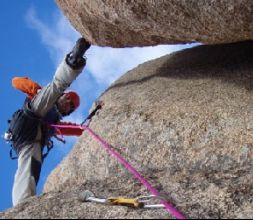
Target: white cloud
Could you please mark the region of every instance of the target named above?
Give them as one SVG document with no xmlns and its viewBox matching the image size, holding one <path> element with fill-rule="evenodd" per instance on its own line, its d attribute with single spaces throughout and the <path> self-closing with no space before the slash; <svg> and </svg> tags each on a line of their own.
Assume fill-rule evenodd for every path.
<svg viewBox="0 0 253 220">
<path fill-rule="evenodd" d="M 75 41 L 79 36 L 79 35 L 64 16 L 57 11 L 52 17 L 52 22 L 49 24 L 44 23 L 38 16 L 36 10 L 31 7 L 27 12 L 26 17 L 26 21 L 30 28 L 38 32 L 44 45 L 46 46 L 50 54 L 52 60 L 56 67 L 60 63 L 66 53 L 72 48 Z"/>
<path fill-rule="evenodd" d="M 136 48 L 138 47 L 132 48 L 126 48 L 120 49 L 95 47 L 91 48 L 89 52 L 90 54 L 87 67 L 88 69 L 97 80 L 99 82 L 105 82 L 108 84 L 110 84 L 120 76 L 138 65 L 150 60 L 169 54 L 175 51 L 180 50 L 187 47 L 191 47 L 193 45 L 159 45 L 161 46 L 150 47 Z"/>
</svg>

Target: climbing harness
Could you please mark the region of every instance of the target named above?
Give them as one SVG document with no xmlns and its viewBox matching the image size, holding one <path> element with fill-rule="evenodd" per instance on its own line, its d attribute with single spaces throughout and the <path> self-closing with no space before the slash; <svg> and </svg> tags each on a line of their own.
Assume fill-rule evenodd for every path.
<svg viewBox="0 0 253 220">
<path fill-rule="evenodd" d="M 116 206 L 125 206 L 133 208 L 145 208 L 143 209 L 165 208 L 164 204 L 151 204 L 151 201 L 157 199 L 161 200 L 163 198 L 159 197 L 159 198 L 153 195 L 134 198 L 116 197 L 112 197 L 105 199 L 100 198 L 96 198 L 94 194 L 92 192 L 88 191 L 83 191 L 79 196 L 79 200 L 83 202 L 94 202 L 96 203 L 109 205 Z"/>
<path fill-rule="evenodd" d="M 64 128 L 81 129 L 88 132 L 90 136 L 94 139 L 99 143 L 100 143 L 103 148 L 120 162 L 128 171 L 132 173 L 132 175 L 140 181 L 150 192 L 150 193 L 158 198 L 161 198 L 159 193 L 142 175 L 130 164 L 119 154 L 114 150 L 112 146 L 90 129 L 87 125 L 83 124 L 79 126 L 71 125 L 53 125 L 52 123 L 51 127 L 56 128 Z M 186 217 L 182 214 L 175 208 L 166 200 L 165 199 L 161 199 L 162 204 L 163 204 L 169 213 L 173 216 L 178 219 L 186 219 Z"/>
</svg>

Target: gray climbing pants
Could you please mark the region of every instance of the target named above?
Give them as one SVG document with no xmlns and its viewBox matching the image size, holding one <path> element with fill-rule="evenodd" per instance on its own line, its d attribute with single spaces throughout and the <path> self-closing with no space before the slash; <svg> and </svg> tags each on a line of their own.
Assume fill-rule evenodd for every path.
<svg viewBox="0 0 253 220">
<path fill-rule="evenodd" d="M 29 145 L 23 148 L 20 153 L 18 159 L 18 168 L 15 177 L 13 189 L 12 194 L 13 206 L 15 206 L 20 203 L 24 201 L 28 198 L 36 195 L 36 186 L 38 182 L 40 174 L 42 162 L 42 155 L 41 144 L 38 142 L 36 142 L 31 145 Z"/>
</svg>

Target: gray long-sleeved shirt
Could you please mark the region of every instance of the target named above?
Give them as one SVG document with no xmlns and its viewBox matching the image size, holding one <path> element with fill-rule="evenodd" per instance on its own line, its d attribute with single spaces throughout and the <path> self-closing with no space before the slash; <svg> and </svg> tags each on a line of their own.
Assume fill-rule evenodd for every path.
<svg viewBox="0 0 253 220">
<path fill-rule="evenodd" d="M 36 115 L 40 117 L 44 117 L 48 112 L 53 107 L 57 100 L 70 85 L 77 77 L 82 71 L 84 69 L 82 68 L 75 70 L 70 67 L 66 62 L 65 59 L 64 60 L 59 66 L 57 69 L 52 81 L 46 86 L 42 88 L 42 90 L 32 99 L 31 104 L 31 109 Z"/>
</svg>

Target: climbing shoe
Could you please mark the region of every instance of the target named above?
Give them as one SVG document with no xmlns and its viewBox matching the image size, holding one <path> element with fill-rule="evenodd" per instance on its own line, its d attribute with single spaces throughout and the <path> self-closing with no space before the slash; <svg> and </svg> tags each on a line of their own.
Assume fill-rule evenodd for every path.
<svg viewBox="0 0 253 220">
<path fill-rule="evenodd" d="M 66 60 L 67 64 L 73 68 L 74 69 L 78 69 L 85 66 L 86 62 L 85 58 L 83 58 L 83 56 L 85 53 L 90 47 L 91 46 L 90 43 L 83 38 L 79 38 L 76 43 L 74 47 L 71 52 L 67 55 Z"/>
</svg>

